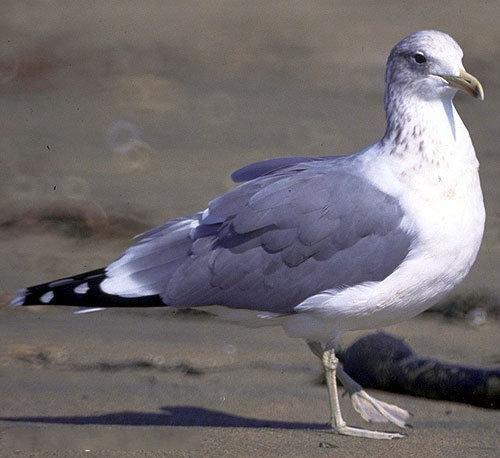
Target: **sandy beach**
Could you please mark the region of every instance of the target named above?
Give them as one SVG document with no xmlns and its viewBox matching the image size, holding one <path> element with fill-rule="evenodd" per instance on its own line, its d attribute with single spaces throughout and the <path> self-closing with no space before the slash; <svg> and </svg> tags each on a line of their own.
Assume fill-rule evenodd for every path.
<svg viewBox="0 0 500 458">
<path fill-rule="evenodd" d="M 173 456 L 423 456 L 424 452 L 432 456 L 494 456 L 498 450 L 500 412 L 495 410 L 379 392 L 373 394 L 408 409 L 413 415 L 407 439 L 395 441 L 372 441 L 335 436 L 324 429 L 328 411 L 326 388 L 320 384 L 320 365 L 302 341 L 289 339 L 277 329 L 244 329 L 202 316 L 172 316 L 158 308 L 147 313 L 121 311 L 75 316 L 68 310 L 23 310 L 17 314 L 5 309 L 0 314 L 2 324 L 1 349 L 2 408 L 0 430 L 0 451 L 7 456 L 9 450 L 57 452 L 58 456 L 89 450 L 94 453 L 149 451 L 164 452 Z M 486 366 L 498 365 L 498 323 L 489 323 L 477 330 L 465 324 L 427 316 L 386 329 L 404 338 L 418 353 L 457 362 Z M 346 396 L 342 401 L 346 417 L 353 425 L 363 426 Z M 19 313 L 22 318 L 22 333 L 19 324 Z M 385 425 L 390 431 L 399 429 Z"/>
<path fill-rule="evenodd" d="M 0 19 L 0 253 L 0 302 L 4 305 L 16 289 L 107 265 L 130 244 L 132 236 L 170 218 L 203 209 L 209 199 L 230 188 L 230 172 L 243 165 L 260 159 L 288 155 L 325 155 L 349 153 L 376 141 L 384 133 L 383 76 L 387 53 L 398 39 L 417 29 L 434 28 L 448 32 L 463 46 L 465 67 L 482 81 L 485 91 L 484 103 L 459 95 L 455 102 L 474 142 L 481 165 L 481 177 L 487 212 L 486 235 L 475 267 L 453 297 L 479 297 L 469 308 L 483 313 L 479 324 L 468 317 L 445 318 L 440 314 L 427 314 L 385 330 L 404 338 L 420 354 L 458 363 L 486 367 L 499 366 L 500 228 L 500 164 L 498 132 L 500 117 L 500 4 L 496 2 L 424 1 L 419 3 L 342 1 L 254 2 L 94 2 L 86 6 L 74 1 L 5 1 Z M 116 310 L 78 316 L 69 308 L 38 307 L 19 310 L 0 306 L 0 456 L 346 456 L 500 456 L 500 415 L 499 411 L 382 392 L 375 395 L 410 410 L 414 414 L 407 439 L 388 442 L 333 436 L 325 430 L 329 406 L 318 363 L 302 341 L 287 338 L 279 328 L 247 329 L 219 322 L 203 314 L 173 314 L 165 310 Z M 362 426 L 347 397 L 341 399 L 348 422 Z M 351 333 L 342 344 L 347 345 L 361 334 Z M 377 429 L 398 429 L 381 425 Z"/>
</svg>

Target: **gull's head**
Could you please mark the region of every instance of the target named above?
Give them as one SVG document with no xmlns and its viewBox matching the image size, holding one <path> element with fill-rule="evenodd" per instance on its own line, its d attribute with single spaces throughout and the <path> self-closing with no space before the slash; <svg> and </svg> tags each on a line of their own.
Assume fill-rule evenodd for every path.
<svg viewBox="0 0 500 458">
<path fill-rule="evenodd" d="M 473 97 L 483 100 L 484 94 L 480 82 L 473 76 L 465 71 L 462 63 L 463 51 L 453 38 L 442 32 L 429 30 L 416 32 L 404 38 L 393 48 L 388 59 L 386 73 L 386 94 L 404 91 L 425 100 L 448 98 L 453 97 L 458 90 L 463 90 Z"/>
</svg>

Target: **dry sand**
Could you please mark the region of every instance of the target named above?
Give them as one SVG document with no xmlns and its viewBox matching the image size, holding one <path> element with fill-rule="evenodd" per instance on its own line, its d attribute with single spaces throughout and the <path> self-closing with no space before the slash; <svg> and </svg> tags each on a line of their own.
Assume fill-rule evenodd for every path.
<svg viewBox="0 0 500 458">
<path fill-rule="evenodd" d="M 20 287 L 99 267 L 113 259 L 128 245 L 130 236 L 164 220 L 204 208 L 207 199 L 229 188 L 229 172 L 246 163 L 273 156 L 342 154 L 376 141 L 383 131 L 382 93 L 384 64 L 389 48 L 406 33 L 423 28 L 437 28 L 451 33 L 464 47 L 466 68 L 482 81 L 487 96 L 484 104 L 459 95 L 456 103 L 473 137 L 479 157 L 488 218 L 484 243 L 476 265 L 459 292 L 481 291 L 500 296 L 500 207 L 498 125 L 500 118 L 500 2 L 443 1 L 401 2 L 334 1 L 257 2 L 83 2 L 58 0 L 4 1 L 0 17 L 0 252 L 0 294 L 7 294 Z M 164 317 L 164 311 L 115 311 L 76 317 L 67 309 L 0 310 L 0 416 L 34 421 L 0 422 L 0 453 L 4 456 L 42 451 L 62 456 L 92 453 L 106 456 L 143 451 L 162 451 L 173 456 L 450 456 L 499 456 L 499 413 L 494 411 L 385 393 L 376 394 L 410 409 L 415 415 L 408 439 L 395 442 L 373 442 L 332 436 L 322 430 L 327 414 L 326 391 L 317 383 L 318 365 L 303 343 L 286 338 L 279 329 L 247 330 L 197 316 Z M 421 354 L 488 367 L 499 363 L 499 324 L 491 320 L 477 329 L 461 322 L 426 316 L 389 329 L 407 339 Z M 361 424 L 343 399 L 350 423 Z"/>
</svg>

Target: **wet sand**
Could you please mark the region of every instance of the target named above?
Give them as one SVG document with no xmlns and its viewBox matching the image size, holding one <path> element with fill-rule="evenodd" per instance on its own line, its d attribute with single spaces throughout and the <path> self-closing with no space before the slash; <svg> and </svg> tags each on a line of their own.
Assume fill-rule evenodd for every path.
<svg viewBox="0 0 500 458">
<path fill-rule="evenodd" d="M 383 2 L 178 2 L 103 2 L 84 8 L 80 2 L 5 2 L 0 20 L 0 162 L 0 300 L 4 301 L 18 288 L 99 267 L 116 258 L 135 234 L 167 219 L 205 208 L 207 200 L 230 187 L 229 172 L 255 160 L 284 155 L 322 155 L 348 153 L 377 140 L 383 132 L 383 70 L 388 49 L 401 37 L 420 28 L 437 28 L 451 33 L 465 49 L 465 67 L 482 81 L 487 96 L 484 104 L 460 95 L 456 103 L 477 148 L 488 217 L 484 242 L 475 267 L 457 294 L 479 291 L 494 299 L 500 295 L 500 208 L 498 123 L 500 119 L 499 3 L 495 2 Z M 248 330 L 195 315 L 170 316 L 164 311 L 109 311 L 89 316 L 74 316 L 69 309 L 0 310 L 0 417 L 12 419 L 0 421 L 0 455 L 54 452 L 56 456 L 141 454 L 141 450 L 175 456 L 499 456 L 500 418 L 498 411 L 379 392 L 377 396 L 412 410 L 414 427 L 403 441 L 377 442 L 333 436 L 323 430 L 328 413 L 326 390 L 318 384 L 319 366 L 303 342 L 289 339 L 278 329 Z M 485 366 L 499 365 L 499 324 L 489 315 L 483 327 L 428 315 L 387 329 L 406 338 L 418 352 L 456 362 Z M 347 420 L 358 426 L 362 423 L 343 398 Z"/>
</svg>

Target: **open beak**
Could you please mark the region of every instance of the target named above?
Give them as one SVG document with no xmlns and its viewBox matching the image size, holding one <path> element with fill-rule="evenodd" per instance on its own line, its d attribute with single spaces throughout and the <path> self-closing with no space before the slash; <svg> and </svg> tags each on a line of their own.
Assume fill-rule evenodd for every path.
<svg viewBox="0 0 500 458">
<path fill-rule="evenodd" d="M 450 84 L 449 85 L 458 89 L 466 92 L 470 95 L 477 99 L 484 100 L 484 92 L 481 84 L 477 78 L 462 69 L 460 72 L 459 76 L 449 75 L 439 75 Z"/>
</svg>

